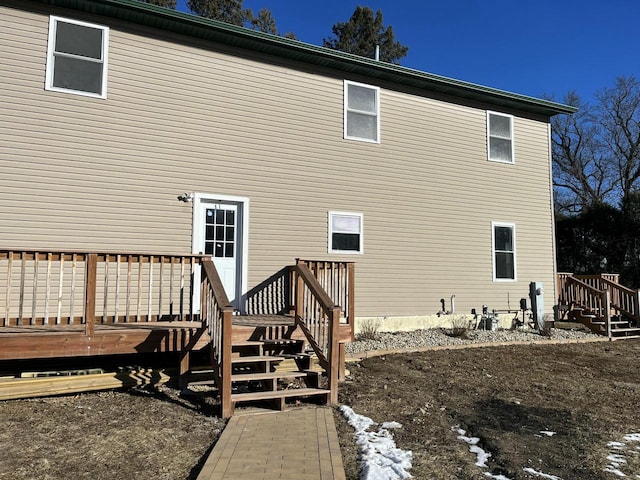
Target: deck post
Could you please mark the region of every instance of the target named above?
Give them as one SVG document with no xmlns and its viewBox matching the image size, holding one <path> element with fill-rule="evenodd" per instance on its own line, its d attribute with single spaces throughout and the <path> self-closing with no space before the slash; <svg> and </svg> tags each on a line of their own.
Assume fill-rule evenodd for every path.
<svg viewBox="0 0 640 480">
<path fill-rule="evenodd" d="M 345 363 L 346 359 L 346 355 L 345 344 L 343 343 L 339 343 L 339 380 L 340 382 L 344 382 L 346 377 L 346 365 Z"/>
<path fill-rule="evenodd" d="M 347 269 L 348 273 L 347 277 L 348 281 L 348 306 L 346 314 L 350 325 L 351 337 L 351 342 L 355 341 L 355 273 L 355 262 L 351 262 L 347 264 Z"/>
<path fill-rule="evenodd" d="M 339 335 L 339 322 L 341 311 L 340 307 L 336 306 L 330 310 L 329 321 L 330 334 L 329 343 L 329 356 L 328 360 L 329 366 L 328 376 L 330 392 L 329 404 L 334 405 L 338 404 L 338 384 L 340 376 L 340 358 Z"/>
<path fill-rule="evenodd" d="M 96 291 L 97 277 L 97 253 L 90 253 L 85 256 L 85 268 L 86 272 L 85 283 L 85 309 L 84 313 L 85 321 L 85 335 L 89 337 L 93 337 L 95 330 Z"/>
<path fill-rule="evenodd" d="M 609 339 L 612 340 L 611 316 L 610 305 L 610 294 L 608 290 L 605 290 L 601 292 L 603 314 L 606 328 L 606 333 Z"/>
<path fill-rule="evenodd" d="M 180 351 L 179 356 L 180 359 L 179 364 L 179 388 L 181 392 L 186 391 L 188 385 L 187 378 L 190 368 L 190 351 L 186 345 L 183 345 L 183 350 Z"/>
<path fill-rule="evenodd" d="M 233 406 L 231 398 L 232 384 L 231 380 L 232 368 L 232 325 L 233 307 L 224 307 L 221 309 L 222 315 L 222 329 L 221 336 L 222 340 L 221 355 L 222 359 L 221 364 L 221 390 L 220 394 L 221 402 L 221 413 L 223 418 L 230 418 L 233 414 Z"/>
<path fill-rule="evenodd" d="M 296 280 L 295 287 L 295 319 L 301 319 L 303 314 L 304 294 L 304 281 L 302 277 L 298 274 L 295 275 Z M 297 264 L 306 265 L 304 261 L 297 259 L 296 258 Z"/>
</svg>

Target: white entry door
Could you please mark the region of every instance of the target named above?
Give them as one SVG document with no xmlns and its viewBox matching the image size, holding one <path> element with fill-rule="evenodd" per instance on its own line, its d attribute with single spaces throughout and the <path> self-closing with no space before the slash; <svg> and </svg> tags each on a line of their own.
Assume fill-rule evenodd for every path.
<svg viewBox="0 0 640 480">
<path fill-rule="evenodd" d="M 200 253 L 211 256 L 215 265 L 229 300 L 237 310 L 241 310 L 242 287 L 243 283 L 243 220 L 245 203 L 238 201 L 221 200 L 203 197 L 196 197 L 194 225 L 194 253 Z"/>
</svg>

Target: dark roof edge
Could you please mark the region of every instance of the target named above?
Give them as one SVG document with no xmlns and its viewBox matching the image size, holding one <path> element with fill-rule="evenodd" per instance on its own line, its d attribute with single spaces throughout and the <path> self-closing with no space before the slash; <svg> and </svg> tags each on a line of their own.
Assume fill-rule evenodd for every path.
<svg viewBox="0 0 640 480">
<path fill-rule="evenodd" d="M 575 107 L 441 76 L 393 64 L 383 62 L 245 28 L 161 7 L 136 0 L 38 0 L 44 3 L 119 19 L 191 36 L 307 63 L 390 82 L 508 109 L 546 116 L 573 113 L 577 111 Z"/>
</svg>

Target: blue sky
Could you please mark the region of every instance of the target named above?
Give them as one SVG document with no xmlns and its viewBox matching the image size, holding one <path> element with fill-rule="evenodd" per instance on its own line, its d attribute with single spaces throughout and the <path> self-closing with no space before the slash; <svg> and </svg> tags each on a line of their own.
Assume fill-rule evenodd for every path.
<svg viewBox="0 0 640 480">
<path fill-rule="evenodd" d="M 272 11 L 281 32 L 293 31 L 301 41 L 321 46 L 323 38 L 330 36 L 333 23 L 348 20 L 357 5 L 368 6 L 375 10 L 382 10 L 385 25 L 392 25 L 397 39 L 409 47 L 409 54 L 401 61 L 402 65 L 431 73 L 536 97 L 548 93 L 559 99 L 568 91 L 575 90 L 584 99 L 591 102 L 596 91 L 613 84 L 618 75 L 634 75 L 640 79 L 640 3 L 636 0 L 515 0 L 379 1 L 364 2 L 339 0 L 308 1 L 302 0 L 245 0 L 244 5 L 256 12 L 265 7 Z M 184 0 L 179 0 L 179 9 L 185 11 Z"/>
</svg>

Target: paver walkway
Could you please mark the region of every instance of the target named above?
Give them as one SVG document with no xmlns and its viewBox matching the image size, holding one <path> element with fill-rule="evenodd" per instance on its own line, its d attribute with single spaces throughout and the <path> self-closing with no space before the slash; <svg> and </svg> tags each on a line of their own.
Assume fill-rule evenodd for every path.
<svg viewBox="0 0 640 480">
<path fill-rule="evenodd" d="M 305 407 L 282 412 L 236 416 L 231 418 L 196 480 L 268 480 L 277 479 L 300 480 L 346 480 L 332 410 L 328 408 Z"/>
</svg>

